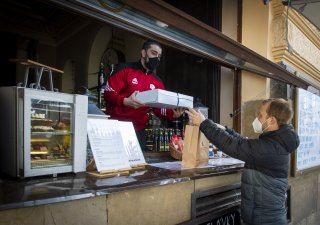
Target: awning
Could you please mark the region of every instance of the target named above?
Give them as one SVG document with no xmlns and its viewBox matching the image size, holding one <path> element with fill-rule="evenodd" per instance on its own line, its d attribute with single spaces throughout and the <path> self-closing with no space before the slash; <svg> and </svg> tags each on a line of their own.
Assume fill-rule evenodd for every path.
<svg viewBox="0 0 320 225">
<path fill-rule="evenodd" d="M 225 66 L 250 71 L 257 74 L 297 86 L 306 89 L 309 85 L 307 82 L 289 72 L 280 66 L 219 32 L 219 31 L 164 2 L 160 0 L 119 0 L 115 1 L 105 0 L 51 0 L 51 1 L 100 20 L 145 36 L 156 37 L 173 46 L 188 50 L 210 59 L 218 62 Z"/>
<path fill-rule="evenodd" d="M 229 54 L 233 55 L 246 63 L 242 66 L 238 66 L 237 68 L 249 70 L 274 79 L 281 80 L 299 87 L 307 88 L 308 84 L 307 82 L 290 73 L 275 63 L 269 60 L 244 46 L 222 34 L 222 33 L 211 27 L 199 21 L 166 3 L 160 0 L 118 0 L 131 7 L 157 19 L 167 24 L 178 28 L 196 37 L 200 37 L 204 41 L 218 47 L 219 48 Z"/>
</svg>

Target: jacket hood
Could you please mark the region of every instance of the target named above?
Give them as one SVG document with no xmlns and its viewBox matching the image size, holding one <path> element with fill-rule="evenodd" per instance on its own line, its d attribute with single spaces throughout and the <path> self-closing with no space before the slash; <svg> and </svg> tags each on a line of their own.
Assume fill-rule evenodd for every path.
<svg viewBox="0 0 320 225">
<path fill-rule="evenodd" d="M 279 130 L 268 132 L 260 135 L 260 138 L 271 138 L 279 143 L 290 153 L 297 149 L 300 143 L 299 138 L 297 134 L 294 130 L 293 126 L 288 124 L 284 124 L 286 125 L 281 125 Z"/>
</svg>

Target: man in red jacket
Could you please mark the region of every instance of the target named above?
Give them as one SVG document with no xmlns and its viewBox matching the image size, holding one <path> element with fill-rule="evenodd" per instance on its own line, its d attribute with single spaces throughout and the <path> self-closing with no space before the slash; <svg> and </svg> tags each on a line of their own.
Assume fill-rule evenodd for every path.
<svg viewBox="0 0 320 225">
<path fill-rule="evenodd" d="M 143 104 L 136 99 L 136 94 L 139 92 L 155 89 L 164 89 L 164 86 L 161 80 L 155 73 L 156 69 L 159 65 L 162 52 L 161 44 L 153 40 L 149 40 L 143 43 L 141 51 L 141 58 L 138 62 L 122 64 L 118 66 L 114 74 L 109 77 L 104 94 L 107 105 L 107 114 L 111 116 L 111 119 L 115 119 L 123 121 L 131 121 L 133 124 L 142 150 L 146 150 L 145 130 L 145 126 L 148 120 L 148 116 L 147 114 L 151 108 Z M 155 108 L 154 112 L 158 117 L 172 120 L 179 117 L 183 114 L 184 109 L 180 108 L 175 109 Z"/>
</svg>

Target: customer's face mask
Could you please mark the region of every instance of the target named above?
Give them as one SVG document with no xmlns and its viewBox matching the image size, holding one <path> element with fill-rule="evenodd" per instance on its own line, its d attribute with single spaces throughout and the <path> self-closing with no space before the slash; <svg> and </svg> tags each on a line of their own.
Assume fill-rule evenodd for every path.
<svg viewBox="0 0 320 225">
<path fill-rule="evenodd" d="M 252 124 L 253 128 L 255 133 L 260 133 L 260 134 L 264 132 L 269 126 L 268 126 L 265 128 L 263 128 L 263 125 L 269 118 L 263 123 L 261 123 L 258 118 L 259 117 L 256 117 Z"/>
<path fill-rule="evenodd" d="M 158 57 L 154 57 L 152 58 L 147 58 L 146 65 L 147 68 L 151 71 L 153 71 L 159 66 L 160 60 Z"/>
</svg>

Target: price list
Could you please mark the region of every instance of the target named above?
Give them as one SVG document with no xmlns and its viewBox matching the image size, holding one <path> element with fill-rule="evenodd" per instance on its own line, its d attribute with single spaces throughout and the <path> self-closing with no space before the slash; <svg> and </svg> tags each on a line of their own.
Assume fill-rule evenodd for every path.
<svg viewBox="0 0 320 225">
<path fill-rule="evenodd" d="M 99 119 L 93 118 L 89 118 L 87 127 L 88 135 L 91 146 L 91 148 L 98 171 L 104 171 L 121 169 L 126 168 L 130 168 L 128 159 L 123 142 L 119 125 L 117 120 Z"/>
<path fill-rule="evenodd" d="M 298 89 L 298 102 L 297 113 L 298 123 L 297 125 L 298 129 L 298 133 L 300 140 L 300 144 L 297 150 L 296 165 L 298 170 L 302 170 L 306 169 L 320 165 L 320 97 L 312 93 L 302 89 Z"/>
</svg>

